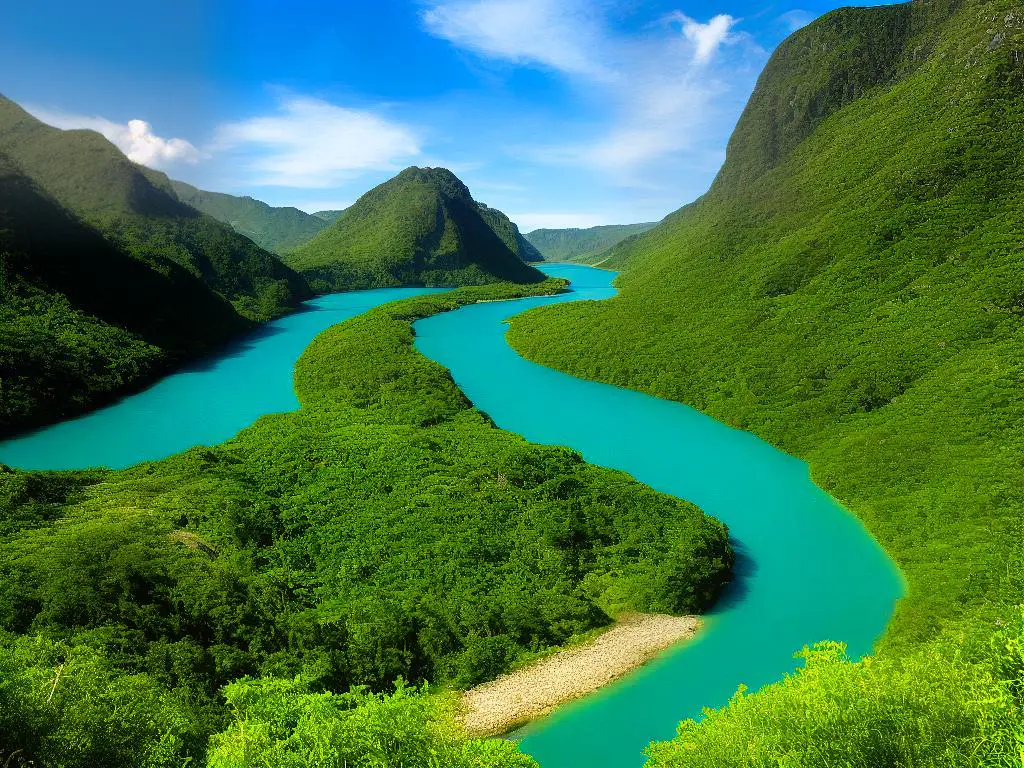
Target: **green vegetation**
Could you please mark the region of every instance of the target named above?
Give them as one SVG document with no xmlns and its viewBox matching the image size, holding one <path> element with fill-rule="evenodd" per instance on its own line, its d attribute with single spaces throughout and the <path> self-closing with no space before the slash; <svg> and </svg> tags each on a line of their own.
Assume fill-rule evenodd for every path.
<svg viewBox="0 0 1024 768">
<path fill-rule="evenodd" d="M 0 154 L 0 434 L 73 415 L 102 400 L 146 382 L 181 358 L 207 351 L 233 334 L 250 327 L 228 303 L 173 261 L 154 257 L 148 265 L 127 255 L 94 230 L 71 216 Z"/>
<path fill-rule="evenodd" d="M 132 164 L 102 136 L 89 131 L 62 131 L 47 127 L 0 96 L 0 435 L 68 417 L 145 384 L 187 358 L 206 353 L 260 321 L 280 314 L 312 294 L 303 278 L 227 227 L 177 201 L 166 176 Z"/>
<path fill-rule="evenodd" d="M 704 722 L 684 721 L 675 740 L 650 746 L 648 768 L 774 768 L 778 766 L 872 768 L 883 766 L 914 766 L 920 768 L 1018 768 L 1024 759 L 1024 624 L 1019 620 L 994 632 L 988 645 L 976 646 L 963 636 L 944 638 L 902 658 L 884 657 L 852 663 L 839 643 L 822 643 L 801 653 L 805 666 L 793 675 L 753 696 L 741 690 L 726 708 L 707 712 Z"/>
<path fill-rule="evenodd" d="M 79 218 L 100 230 L 103 236 L 125 252 L 158 268 L 164 258 L 176 262 L 230 301 L 241 315 L 253 320 L 263 320 L 285 312 L 312 295 L 304 280 L 272 255 L 218 221 L 179 201 L 166 175 L 133 164 L 117 148 L 98 133 L 84 130 L 64 131 L 44 125 L 14 103 L 0 96 L 0 153 L 5 153 L 34 183 Z"/>
<path fill-rule="evenodd" d="M 311 215 L 321 219 L 329 224 L 332 224 L 338 221 L 345 213 L 347 209 L 343 209 L 339 210 L 330 210 L 318 211 Z"/>
<path fill-rule="evenodd" d="M 477 204 L 482 217 L 511 251 L 522 261 L 527 263 L 544 261 L 544 257 L 520 232 L 518 226 L 507 217 L 504 213 L 497 209 L 491 208 L 481 202 Z"/>
<path fill-rule="evenodd" d="M 983 737 L 992 710 L 958 697 L 999 687 L 975 667 L 960 669 L 949 636 L 972 637 L 1024 601 L 1024 495 L 1019 481 L 1024 463 L 1024 327 L 1024 13 L 1008 1 L 915 2 L 908 5 L 836 11 L 792 37 L 772 57 L 729 145 L 727 163 L 709 192 L 650 232 L 621 245 L 606 266 L 621 268 L 620 296 L 604 303 L 575 303 L 536 311 L 513 322 L 510 341 L 532 359 L 582 375 L 680 400 L 763 437 L 809 461 L 815 480 L 861 517 L 907 575 L 910 589 L 873 661 L 864 665 L 826 664 L 713 715 L 706 726 L 687 726 L 679 741 L 653 752 L 657 765 L 980 765 L 982 752 L 960 752 L 960 762 L 946 762 L 938 739 L 922 743 L 920 760 L 896 750 L 895 742 L 923 737 L 921 729 L 948 736 L 954 750 Z M 745 727 L 749 739 L 764 746 L 715 762 Z M 804 703 L 825 695 L 818 685 L 836 687 L 837 705 L 812 715 Z M 863 721 L 889 707 L 892 711 L 870 737 Z M 967 725 L 950 714 L 962 704 L 976 721 Z M 683 759 L 690 743 L 698 744 L 691 763 Z M 848 710 L 850 721 L 823 719 Z"/>
<path fill-rule="evenodd" d="M 623 225 L 611 225 L 599 226 L 583 229 L 578 228 L 558 229 L 537 229 L 525 235 L 525 239 L 535 246 L 545 260 L 557 262 L 568 261 L 587 264 L 599 264 L 609 256 L 607 251 L 626 239 L 646 232 L 657 226 L 657 222 Z"/>
<path fill-rule="evenodd" d="M 447 169 L 413 167 L 365 194 L 335 223 L 311 241 L 289 253 L 285 260 L 304 275 L 317 291 L 404 285 L 450 286 L 482 284 L 502 280 L 521 283 L 542 281 L 542 274 L 523 263 L 488 223 L 465 185 Z"/>
<path fill-rule="evenodd" d="M 241 197 L 201 190 L 179 181 L 170 181 L 176 197 L 182 202 L 232 227 L 236 232 L 249 238 L 262 248 L 274 253 L 283 254 L 309 241 L 327 226 L 327 220 L 317 215 L 311 215 L 293 207 L 274 207 L 250 197 Z"/>
<path fill-rule="evenodd" d="M 571 450 L 535 446 L 497 428 L 465 399 L 446 370 L 414 351 L 412 321 L 477 300 L 509 298 L 561 290 L 564 280 L 536 284 L 482 286 L 390 304 L 322 333 L 304 354 L 295 371 L 301 411 L 263 418 L 231 442 L 121 471 L 62 473 L 0 472 L 0 629 L 11 634 L 0 645 L 20 659 L 24 643 L 52 643 L 95 655 L 97 680 L 108 674 L 111 698 L 135 685 L 158 714 L 137 727 L 131 718 L 108 738 L 126 746 L 108 765 L 162 765 L 131 746 L 160 734 L 174 754 L 200 758 L 209 738 L 209 765 L 378 765 L 531 766 L 507 744 L 466 742 L 450 725 L 450 701 L 406 689 L 399 680 L 462 687 L 493 677 L 523 659 L 605 624 L 620 610 L 694 612 L 711 604 L 728 578 L 733 560 L 726 529 L 688 503 L 656 493 L 622 474 L 588 465 Z M 36 699 L 25 704 L 44 713 L 0 737 L 0 756 L 22 748 L 26 759 L 43 760 L 50 741 L 39 742 L 43 729 L 78 729 L 70 706 L 55 713 Z M 44 680 L 55 664 L 44 659 L 25 679 Z M 352 685 L 389 693 L 388 697 L 348 691 Z M 408 737 L 383 739 L 389 728 Z"/>
</svg>

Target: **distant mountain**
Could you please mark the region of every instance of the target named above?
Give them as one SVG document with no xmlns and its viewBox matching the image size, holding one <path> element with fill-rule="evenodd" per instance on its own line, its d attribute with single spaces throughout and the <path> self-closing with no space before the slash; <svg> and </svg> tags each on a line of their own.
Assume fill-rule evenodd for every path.
<svg viewBox="0 0 1024 768">
<path fill-rule="evenodd" d="M 179 264 L 230 301 L 239 313 L 251 319 L 264 319 L 280 314 L 312 295 L 306 281 L 272 255 L 226 225 L 179 201 L 167 176 L 132 163 L 118 149 L 100 134 L 85 130 L 63 131 L 46 125 L 0 95 L 0 152 L 4 153 L 47 194 L 84 221 L 98 228 L 108 240 L 133 256 L 158 268 L 169 259 Z"/>
<path fill-rule="evenodd" d="M 522 261 L 527 263 L 544 261 L 544 257 L 521 233 L 517 225 L 510 220 L 504 213 L 497 209 L 492 208 L 482 203 L 478 204 L 481 215 L 488 224 L 516 256 Z"/>
<path fill-rule="evenodd" d="M 171 185 L 178 199 L 182 202 L 228 225 L 263 248 L 274 253 L 282 254 L 309 241 L 328 225 L 328 221 L 321 217 L 308 214 L 294 207 L 274 207 L 248 196 L 243 197 L 201 190 L 183 182 L 171 180 Z"/>
<path fill-rule="evenodd" d="M 326 210 L 313 213 L 312 215 L 328 223 L 334 223 L 344 215 L 347 209 L 343 209 L 339 210 Z"/>
<path fill-rule="evenodd" d="M 548 261 L 571 261 L 583 263 L 598 263 L 604 252 L 629 237 L 641 234 L 654 228 L 659 222 L 637 223 L 639 224 L 597 226 L 592 228 L 540 229 L 528 233 L 524 236 Z"/>
<path fill-rule="evenodd" d="M 288 263 L 307 277 L 316 290 L 332 291 L 356 288 L 408 285 L 453 286 L 497 281 L 530 282 L 542 280 L 543 274 L 525 264 L 487 222 L 466 186 L 447 169 L 412 167 L 362 196 L 340 219 L 308 243 L 285 256 Z"/>
</svg>

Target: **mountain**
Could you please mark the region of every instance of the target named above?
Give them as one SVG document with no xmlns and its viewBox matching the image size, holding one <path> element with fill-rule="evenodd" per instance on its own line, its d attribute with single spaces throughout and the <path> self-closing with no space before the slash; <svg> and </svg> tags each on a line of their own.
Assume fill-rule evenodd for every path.
<svg viewBox="0 0 1024 768">
<path fill-rule="evenodd" d="M 176 262 L 155 256 L 149 264 L 132 257 L 49 198 L 5 156 L 0 154 L 0 409 L 0 434 L 73 415 L 86 407 L 164 371 L 172 361 L 208 350 L 251 325 L 224 300 Z"/>
<path fill-rule="evenodd" d="M 544 261 L 544 256 L 521 234 L 517 225 L 498 209 L 491 208 L 482 203 L 478 203 L 479 210 L 482 217 L 514 254 L 522 261 L 527 263 Z"/>
<path fill-rule="evenodd" d="M 334 223 L 342 217 L 347 209 L 343 209 L 339 210 L 326 210 L 313 213 L 312 215 L 330 224 Z"/>
<path fill-rule="evenodd" d="M 183 182 L 171 180 L 171 185 L 178 200 L 232 227 L 236 232 L 247 237 L 264 249 L 273 253 L 282 254 L 309 241 L 327 226 L 327 221 L 320 217 L 308 214 L 294 207 L 274 207 L 247 196 L 241 197 L 201 190 Z"/>
<path fill-rule="evenodd" d="M 44 125 L 7 98 L 0 96 L 0 151 L 8 155 L 43 191 L 84 221 L 99 229 L 107 239 L 132 255 L 157 267 L 166 258 L 178 263 L 232 303 L 238 312 L 251 319 L 264 319 L 281 314 L 311 295 L 307 282 L 272 255 L 222 223 L 179 201 L 167 176 L 134 164 L 100 134 L 85 130 L 64 131 Z"/>
<path fill-rule="evenodd" d="M 657 227 L 657 222 L 635 224 L 598 226 L 589 228 L 540 229 L 529 232 L 524 237 L 549 261 L 569 261 L 592 264 L 601 262 L 607 256 L 605 252 L 632 236 L 638 235 Z"/>
<path fill-rule="evenodd" d="M 915 2 L 904 5 L 835 11 L 791 37 L 772 56 L 728 146 L 727 161 L 707 195 L 622 247 L 607 264 L 622 270 L 619 297 L 604 303 L 575 304 L 541 310 L 514 322 L 510 338 L 518 349 L 544 364 L 682 401 L 764 437 L 809 461 L 814 477 L 862 518 L 907 574 L 910 589 L 884 642 L 894 646 L 930 637 L 952 622 L 983 623 L 1024 598 L 1021 570 L 1007 575 L 1007 563 L 1023 563 L 1024 492 L 1019 481 L 1024 452 L 1024 135 L 1024 16 L 1015 2 Z"/>
<path fill-rule="evenodd" d="M 540 272 L 524 264 L 488 224 L 466 186 L 446 168 L 411 168 L 363 195 L 337 222 L 323 231 L 315 239 L 287 254 L 286 262 L 302 273 L 318 291 L 417 284 L 436 286 L 479 284 L 495 281 L 532 282 L 544 279 Z"/>
</svg>

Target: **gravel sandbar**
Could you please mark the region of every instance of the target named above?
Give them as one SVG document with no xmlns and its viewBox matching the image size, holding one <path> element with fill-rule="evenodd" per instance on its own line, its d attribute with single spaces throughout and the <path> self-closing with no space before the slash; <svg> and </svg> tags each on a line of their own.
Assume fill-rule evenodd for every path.
<svg viewBox="0 0 1024 768">
<path fill-rule="evenodd" d="M 658 614 L 636 614 L 623 617 L 607 631 L 587 643 L 558 652 L 531 665 L 464 692 L 462 698 L 464 726 L 473 737 L 499 735 L 546 714 L 559 705 L 590 693 L 639 667 L 667 648 L 694 635 L 701 622 L 696 616 L 674 616 Z"/>
</svg>

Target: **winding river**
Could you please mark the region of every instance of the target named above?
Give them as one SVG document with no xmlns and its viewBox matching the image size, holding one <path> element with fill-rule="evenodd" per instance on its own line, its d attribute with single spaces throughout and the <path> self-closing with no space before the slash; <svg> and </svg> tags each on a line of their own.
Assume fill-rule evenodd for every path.
<svg viewBox="0 0 1024 768">
<path fill-rule="evenodd" d="M 741 683 L 756 689 L 795 668 L 794 651 L 821 638 L 843 640 L 855 655 L 867 652 L 884 628 L 904 587 L 898 570 L 856 519 L 811 482 L 806 465 L 747 433 L 734 430 L 683 405 L 556 372 L 521 359 L 504 341 L 504 319 L 539 304 L 612 297 L 612 272 L 560 264 L 544 271 L 573 280 L 574 292 L 553 297 L 474 305 L 417 322 L 417 348 L 449 369 L 466 394 L 500 426 L 538 443 L 570 445 L 592 463 L 623 470 L 657 489 L 690 500 L 729 525 L 740 557 L 736 583 L 711 614 L 698 638 L 671 651 L 633 675 L 524 729 L 522 746 L 548 768 L 626 768 L 643 764 L 642 749 L 653 739 L 670 739 L 679 720 L 725 703 Z M 388 301 L 426 292 L 422 289 L 393 289 L 326 296 L 309 303 L 308 309 L 277 321 L 218 356 L 166 378 L 149 389 L 88 415 L 0 444 L 0 462 L 27 469 L 119 468 L 171 455 L 195 445 L 222 443 L 264 414 L 297 408 L 291 374 L 299 354 L 322 329 Z"/>
<path fill-rule="evenodd" d="M 611 298 L 613 273 L 580 266 L 561 265 L 544 268 L 548 274 L 571 279 L 575 292 L 563 296 L 474 305 L 417 322 L 417 349 L 448 368 L 467 396 L 500 426 L 538 443 L 573 446 L 591 463 L 625 471 L 656 489 L 689 500 L 728 525 L 740 556 L 737 583 L 709 616 L 699 636 L 618 683 L 561 710 L 521 732 L 523 748 L 547 768 L 627 768 L 643 764 L 642 750 L 651 740 L 671 738 L 680 719 L 699 716 L 703 707 L 723 706 L 741 683 L 755 690 L 796 667 L 793 654 L 806 644 L 825 639 L 842 640 L 856 656 L 867 653 L 884 629 L 904 588 L 899 570 L 857 520 L 811 481 L 807 465 L 748 433 L 734 430 L 686 406 L 604 384 L 578 379 L 524 360 L 504 342 L 504 319 L 530 308 L 553 302 Z"/>
</svg>

